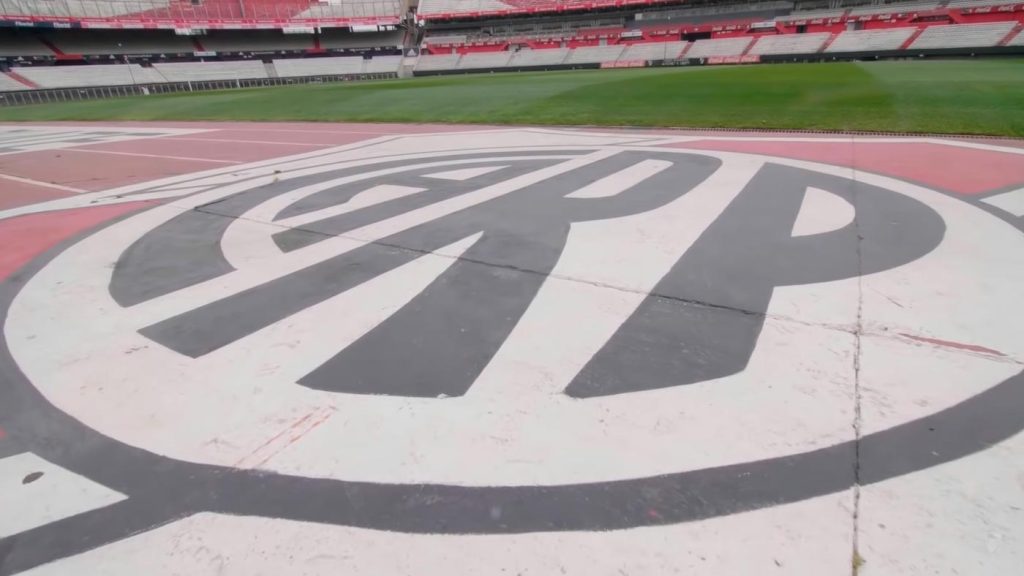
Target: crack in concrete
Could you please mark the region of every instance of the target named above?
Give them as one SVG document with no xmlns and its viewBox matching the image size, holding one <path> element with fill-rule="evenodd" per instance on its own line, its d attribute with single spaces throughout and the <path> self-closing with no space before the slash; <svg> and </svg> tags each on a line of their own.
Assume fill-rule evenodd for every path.
<svg viewBox="0 0 1024 576">
<path fill-rule="evenodd" d="M 851 576 L 858 576 L 864 561 L 860 551 L 861 473 L 862 421 L 861 372 L 862 358 L 862 338 L 864 330 L 863 315 L 864 298 L 863 275 L 863 261 L 862 244 L 864 239 L 860 227 L 857 187 L 853 187 L 854 218 L 853 222 L 856 235 L 857 281 L 857 302 L 855 331 L 853 332 L 854 342 L 853 372 L 854 380 L 854 411 L 853 428 L 854 432 L 853 493 L 851 567 Z M 855 146 L 851 146 L 852 165 L 851 169 L 853 182 L 856 182 L 856 160 L 852 157 L 855 153 Z"/>
</svg>

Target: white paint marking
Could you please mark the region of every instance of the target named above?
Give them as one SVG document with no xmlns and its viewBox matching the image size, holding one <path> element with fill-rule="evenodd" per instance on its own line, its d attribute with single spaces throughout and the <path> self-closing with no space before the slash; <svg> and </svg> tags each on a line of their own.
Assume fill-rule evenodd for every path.
<svg viewBox="0 0 1024 576">
<path fill-rule="evenodd" d="M 75 148 L 63 148 L 62 150 L 66 152 L 78 152 L 100 154 L 106 154 L 128 156 L 178 160 L 203 162 L 229 164 L 241 164 L 241 161 L 215 159 L 153 154 L 98 150 Z"/>
<path fill-rule="evenodd" d="M 838 195 L 813 187 L 807 187 L 803 200 L 792 230 L 792 237 L 807 236 L 828 232 L 839 229 L 854 221 L 855 209 L 848 201 Z"/>
<path fill-rule="evenodd" d="M 330 143 L 322 144 L 303 142 L 285 142 L 277 141 L 255 140 L 226 139 L 214 138 L 200 138 L 178 137 L 169 137 L 164 140 L 179 141 L 204 142 L 235 143 L 238 144 L 256 144 L 283 145 L 327 148 L 332 146 Z"/>
<path fill-rule="evenodd" d="M 650 177 L 655 175 L 671 166 L 672 162 L 661 160 L 645 160 L 589 184 L 567 195 L 566 198 L 602 198 L 614 196 L 629 189 Z"/>
<path fill-rule="evenodd" d="M 196 360 L 213 373 L 226 373 L 241 369 L 246 375 L 239 378 L 250 385 L 274 387 L 283 373 L 288 381 L 296 381 L 321 365 L 402 308 L 459 259 L 483 234 L 476 233 L 416 259 L 316 305 L 307 308 Z M 299 414 L 310 413 L 320 404 L 317 398 L 299 410 Z M 267 418 L 273 420 L 275 408 L 271 408 Z M 339 322 L 324 321 L 329 318 L 345 319 Z M 246 463 L 254 464 L 247 458 Z"/>
<path fill-rule="evenodd" d="M 659 209 L 632 216 L 628 225 L 616 219 L 572 224 L 571 231 L 560 259 L 518 324 L 466 395 L 475 399 L 508 400 L 509 390 L 515 390 L 513 403 L 528 402 L 531 397 L 557 398 L 572 379 L 645 299 L 665 273 L 692 245 L 762 167 L 761 159 L 728 160 L 718 171 L 686 194 Z"/>
<path fill-rule="evenodd" d="M 291 220 L 273 221 L 282 210 L 306 197 L 337 186 L 381 176 L 425 168 L 452 166 L 477 163 L 480 159 L 446 160 L 416 164 L 411 157 L 407 165 L 394 168 L 388 168 L 330 180 L 306 186 L 278 195 L 245 213 L 228 227 L 221 240 L 221 247 L 225 257 L 234 268 L 242 269 L 257 261 L 282 255 L 270 235 L 285 227 L 294 227 L 314 220 L 301 220 L 309 215 L 304 215 Z M 346 213 L 356 208 L 370 205 L 370 197 L 365 197 L 362 205 L 350 206 L 352 201 L 321 212 L 318 218 Z M 271 225 L 261 231 L 255 230 L 242 222 L 263 222 Z M 515 157 L 520 160 L 570 158 L 560 156 Z M 243 183 L 239 191 L 251 188 L 259 184 Z M 194 199 L 190 199 L 191 203 L 182 205 L 186 210 L 196 206 Z M 347 164 L 335 164 L 329 168 L 336 169 L 350 166 Z M 299 172 L 288 174 L 293 177 L 303 174 Z M 211 201 L 205 198 L 203 202 Z"/>
<path fill-rule="evenodd" d="M 125 496 L 51 463 L 31 453 L 25 453 L 0 459 L 0 533 L 1 539 L 54 521 L 121 501 Z M 27 476 L 40 471 L 43 475 L 28 483 L 23 483 Z"/>
<path fill-rule="evenodd" d="M 464 181 L 505 168 L 507 166 L 488 166 L 486 167 L 470 168 L 458 170 L 454 170 L 425 175 L 425 177 L 430 178 L 459 181 Z"/>
<path fill-rule="evenodd" d="M 23 183 L 35 186 L 59 190 L 78 194 L 81 193 L 88 192 L 86 190 L 65 186 L 58 184 L 40 181 L 6 174 L 0 174 L 0 179 Z"/>
<path fill-rule="evenodd" d="M 1013 191 L 1006 192 L 986 198 L 982 200 L 985 203 L 1005 211 L 1017 217 L 1024 217 L 1024 187 Z"/>
<path fill-rule="evenodd" d="M 348 202 L 288 218 L 276 221 L 275 224 L 286 227 L 298 227 L 310 223 L 381 203 L 405 197 L 426 190 L 422 188 L 386 184 L 372 187 L 353 196 Z"/>
</svg>

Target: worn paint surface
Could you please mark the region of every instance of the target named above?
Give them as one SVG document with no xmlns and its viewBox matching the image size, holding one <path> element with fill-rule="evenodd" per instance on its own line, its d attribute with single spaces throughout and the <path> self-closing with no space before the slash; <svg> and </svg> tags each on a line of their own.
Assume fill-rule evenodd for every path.
<svg viewBox="0 0 1024 576">
<path fill-rule="evenodd" d="M 335 147 L 320 126 L 308 152 L 282 141 L 280 157 L 227 160 L 148 181 L 126 178 L 118 186 L 0 211 L 2 341 L 0 354 L 0 501 L 15 512 L 0 534 L 0 573 L 249 574 L 587 573 L 846 574 L 855 550 L 867 560 L 864 574 L 943 573 L 1003 574 L 1024 562 L 1021 477 L 1024 419 L 1024 224 L 1013 200 L 1024 184 L 1022 149 L 956 140 L 722 136 L 666 132 L 443 128 L 384 134 L 341 126 Z M 175 140 L 271 139 L 239 126 L 157 126 L 139 135 L 135 152 L 176 162 L 200 152 L 169 154 Z M 61 131 L 11 134 L 12 157 L 78 147 L 99 131 L 62 125 Z M 981 181 L 959 172 L 964 165 L 986 168 Z M 952 165 L 931 170 L 925 161 L 937 154 Z M 947 542 L 938 552 L 915 541 Z M 301 124 L 281 131 L 302 139 Z"/>
</svg>

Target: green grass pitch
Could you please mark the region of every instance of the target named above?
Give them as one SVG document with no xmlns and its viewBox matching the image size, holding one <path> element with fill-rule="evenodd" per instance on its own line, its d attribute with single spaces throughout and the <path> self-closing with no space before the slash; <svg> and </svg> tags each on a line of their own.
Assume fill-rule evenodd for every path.
<svg viewBox="0 0 1024 576">
<path fill-rule="evenodd" d="M 0 120 L 210 120 L 435 122 L 521 124 L 809 129 L 976 134 L 1024 136 L 1024 59 L 967 59 L 857 63 L 800 64 L 492 74 L 420 78 L 360 83 L 310 85 L 129 98 L 2 108 Z"/>
</svg>

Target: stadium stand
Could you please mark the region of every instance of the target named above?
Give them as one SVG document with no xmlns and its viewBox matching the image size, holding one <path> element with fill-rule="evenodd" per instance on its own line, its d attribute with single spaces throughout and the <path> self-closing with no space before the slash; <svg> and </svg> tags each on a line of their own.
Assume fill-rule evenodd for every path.
<svg viewBox="0 0 1024 576">
<path fill-rule="evenodd" d="M 140 13 L 150 10 L 168 10 L 172 3 L 168 0 L 110 1 L 84 0 L 0 0 L 0 14 L 7 15 L 38 16 L 47 16 L 59 18 L 79 17 L 88 18 L 113 18 L 126 15 Z"/>
<path fill-rule="evenodd" d="M 628 61 L 631 60 L 642 60 L 646 61 L 655 60 L 673 59 L 678 57 L 688 43 L 679 41 L 671 42 L 653 42 L 633 44 L 627 47 L 618 60 Z"/>
<path fill-rule="evenodd" d="M 552 66 L 561 64 L 568 58 L 569 49 L 523 49 L 513 54 L 508 66 L 513 67 Z"/>
<path fill-rule="evenodd" d="M 63 18 L 102 18 L 117 19 L 121 17 L 152 20 L 192 20 L 197 21 L 220 20 L 263 20 L 338 19 L 375 20 L 397 22 L 401 13 L 401 0 L 333 0 L 329 3 L 306 0 L 206 0 L 194 2 L 190 0 L 0 0 L 0 15 L 12 15 Z"/>
<path fill-rule="evenodd" d="M 500 12 L 513 10 L 514 6 L 495 0 L 421 0 L 418 9 L 419 15 L 426 17 L 448 14 L 459 14 L 485 12 Z"/>
<path fill-rule="evenodd" d="M 401 12 L 401 3 L 397 0 L 344 0 L 340 2 L 327 4 L 322 3 L 311 6 L 307 9 L 297 13 L 293 17 L 297 19 L 363 18 L 382 17 L 398 17 Z"/>
<path fill-rule="evenodd" d="M 833 18 L 843 16 L 847 11 L 847 9 L 826 9 L 822 10 L 797 11 L 787 15 L 775 17 L 775 21 L 784 22 L 802 20 L 818 19 Z"/>
<path fill-rule="evenodd" d="M 1015 26 L 1016 22 L 995 22 L 997 23 L 948 25 L 930 26 L 910 45 L 910 49 L 959 48 L 996 46 Z"/>
<path fill-rule="evenodd" d="M 506 67 L 511 59 L 512 53 L 505 51 L 497 51 L 495 52 L 489 52 L 469 53 L 462 56 L 457 65 L 457 69 L 471 70 L 474 69 L 489 69 Z"/>
<path fill-rule="evenodd" d="M 421 55 L 415 67 L 415 71 L 428 71 L 451 70 L 455 69 L 460 58 L 460 54 L 446 54 L 442 55 Z"/>
<path fill-rule="evenodd" d="M 614 61 L 618 60 L 624 49 L 623 45 L 607 45 L 605 46 L 592 46 L 582 47 L 571 50 L 565 63 L 570 64 L 597 63 Z"/>
<path fill-rule="evenodd" d="M 897 50 L 908 40 L 915 31 L 914 27 L 902 27 L 897 28 L 870 30 L 852 30 L 843 32 L 826 48 L 824 52 L 860 52 L 890 50 Z"/>
<path fill-rule="evenodd" d="M 795 34 L 787 34 L 760 36 L 747 53 L 757 55 L 784 54 L 804 54 L 817 52 L 831 35 L 828 31 L 819 33 Z"/>
<path fill-rule="evenodd" d="M 363 72 L 364 59 L 358 55 L 353 57 L 331 57 L 296 59 L 277 59 L 273 61 L 278 77 L 300 77 L 305 76 L 359 74 Z"/>
<path fill-rule="evenodd" d="M 209 80 L 226 80 L 260 78 L 267 78 L 267 71 L 262 62 L 257 60 L 242 60 L 244 61 L 213 62 L 156 63 L 154 67 L 167 81 L 178 82 Z"/>
<path fill-rule="evenodd" d="M 1024 31 L 1022 31 L 1008 41 L 1005 45 L 1008 46 L 1024 46 Z"/>
<path fill-rule="evenodd" d="M 26 90 L 28 87 L 7 75 L 8 74 L 0 73 L 0 91 Z"/>
<path fill-rule="evenodd" d="M 686 55 L 689 58 L 702 58 L 714 56 L 738 56 L 742 54 L 750 44 L 753 38 L 749 36 L 716 39 L 708 39 L 696 40 Z"/>
<path fill-rule="evenodd" d="M 946 4 L 946 7 L 951 8 L 967 8 L 984 7 L 1015 4 L 1014 0 L 952 0 Z"/>
<path fill-rule="evenodd" d="M 364 72 L 373 74 L 386 73 L 397 73 L 402 64 L 403 56 L 388 56 L 375 56 L 368 60 L 364 60 Z"/>
<path fill-rule="evenodd" d="M 789 12 L 793 7 L 793 1 L 765 1 L 763 2 L 735 4 L 731 3 L 679 8 L 662 8 L 655 11 L 637 13 L 636 20 L 640 22 L 645 22 L 661 20 L 672 22 L 692 22 L 697 23 L 707 21 L 727 19 L 752 19 L 767 20 L 781 12 Z"/>
<path fill-rule="evenodd" d="M 870 14 L 883 14 L 906 13 L 918 12 L 934 10 L 940 7 L 940 2 L 931 1 L 933 2 L 911 2 L 882 5 L 872 5 L 863 7 L 859 7 L 849 10 L 848 15 L 853 16 L 858 16 Z"/>
<path fill-rule="evenodd" d="M 65 88 L 91 86 L 112 86 L 145 83 L 164 82 L 165 80 L 158 72 L 151 68 L 144 68 L 136 64 L 105 64 L 103 65 L 22 67 L 16 69 L 19 74 L 42 88 Z"/>
</svg>

